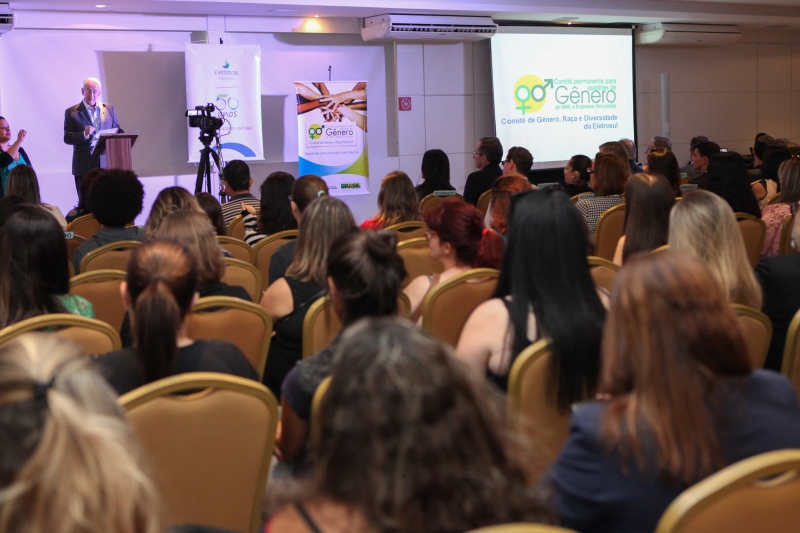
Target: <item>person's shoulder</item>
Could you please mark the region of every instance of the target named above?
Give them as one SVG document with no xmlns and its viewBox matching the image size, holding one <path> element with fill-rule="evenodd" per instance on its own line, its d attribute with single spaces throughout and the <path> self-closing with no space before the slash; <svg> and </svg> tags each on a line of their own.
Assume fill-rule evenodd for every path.
<svg viewBox="0 0 800 533">
<path fill-rule="evenodd" d="M 796 393 L 792 382 L 785 376 L 779 373 L 769 370 L 759 369 L 751 373 L 749 380 L 749 385 L 752 390 L 763 393 L 774 398 L 793 400 L 793 403 L 797 403 Z"/>
<path fill-rule="evenodd" d="M 603 414 L 608 406 L 608 402 L 598 401 L 587 401 L 574 404 L 571 410 L 573 410 L 570 423 L 571 432 L 579 431 L 585 434 L 598 438 L 602 423 Z"/>
<path fill-rule="evenodd" d="M 69 107 L 65 110 L 65 114 L 73 114 L 77 112 L 80 108 L 81 106 L 81 102 L 78 103 Z"/>
<path fill-rule="evenodd" d="M 354 507 L 323 497 L 312 497 L 301 504 L 310 518 L 318 528 L 322 527 L 327 531 L 347 531 L 351 533 L 372 533 L 373 531 L 364 515 Z M 295 505 L 287 505 L 272 515 L 265 529 L 265 533 L 308 533 L 309 525 L 307 521 L 299 512 Z"/>
<path fill-rule="evenodd" d="M 763 281 L 767 281 L 769 277 L 777 276 L 781 278 L 786 277 L 793 279 L 800 277 L 800 254 L 788 254 L 766 257 L 759 260 L 755 268 L 756 275 Z"/>
</svg>

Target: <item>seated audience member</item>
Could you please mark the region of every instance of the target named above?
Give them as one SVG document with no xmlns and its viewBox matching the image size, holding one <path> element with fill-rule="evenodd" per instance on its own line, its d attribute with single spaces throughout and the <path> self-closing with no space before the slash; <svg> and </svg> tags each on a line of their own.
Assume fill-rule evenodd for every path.
<svg viewBox="0 0 800 533">
<path fill-rule="evenodd" d="M 672 151 L 672 143 L 670 139 L 666 137 L 660 136 L 654 136 L 651 140 L 645 152 L 645 155 L 649 154 L 649 152 L 656 148 L 663 148 Z"/>
<path fill-rule="evenodd" d="M 599 374 L 600 338 L 605 311 L 590 273 L 586 252 L 588 241 L 585 223 L 568 198 L 559 190 L 525 192 L 512 199 L 508 237 L 508 246 L 495 297 L 477 307 L 466 323 L 458 343 L 457 356 L 480 376 L 485 376 L 502 390 L 506 391 L 510 368 L 521 351 L 540 338 L 549 338 L 553 344 L 554 356 L 548 381 L 550 400 L 562 411 L 567 411 L 571 403 L 591 398 L 595 390 Z"/>
<path fill-rule="evenodd" d="M 221 206 L 219 202 L 212 194 L 202 192 L 196 194 L 195 197 L 201 210 L 206 214 L 216 235 L 221 236 L 225 236 L 226 234 L 225 225 L 222 216 Z"/>
<path fill-rule="evenodd" d="M 464 198 L 466 202 L 476 206 L 481 195 L 490 189 L 495 180 L 502 175 L 503 171 L 500 165 L 503 157 L 503 148 L 500 140 L 496 137 L 485 137 L 480 140 L 476 146 L 472 157 L 478 170 L 469 174 L 466 181 L 464 189 Z"/>
<path fill-rule="evenodd" d="M 430 276 L 420 276 L 413 280 L 404 290 L 410 301 L 411 307 L 411 320 L 415 322 L 421 320 L 423 299 L 432 287 L 468 270 L 475 268 L 499 268 L 503 260 L 504 244 L 500 235 L 484 226 L 482 213 L 475 207 L 464 202 L 446 201 L 424 213 L 423 218 L 428 227 L 427 237 L 429 241 L 431 257 L 441 263 L 444 269 L 441 273 Z"/>
<path fill-rule="evenodd" d="M 348 207 L 340 200 L 325 196 L 311 202 L 303 214 L 293 260 L 286 271 L 284 276 L 271 285 L 264 293 L 260 303 L 273 320 L 274 334 L 270 347 L 264 375 L 264 384 L 272 390 L 276 397 L 280 399 L 280 387 L 288 373 L 302 356 L 302 337 L 303 323 L 308 307 L 327 292 L 327 267 L 331 246 L 339 237 L 355 227 L 355 223 Z"/>
<path fill-rule="evenodd" d="M 597 222 L 602 213 L 619 204 L 624 204 L 625 200 L 621 195 L 624 191 L 626 183 L 629 177 L 629 168 L 626 162 L 614 154 L 605 154 L 597 153 L 590 179 L 590 184 L 596 196 L 595 198 L 581 199 L 575 204 L 579 211 L 583 215 L 592 238 L 594 237 Z"/>
<path fill-rule="evenodd" d="M 572 197 L 584 193 L 591 193 L 590 179 L 592 163 L 592 159 L 584 155 L 575 155 L 569 161 L 564 169 L 565 191 L 568 196 Z"/>
<path fill-rule="evenodd" d="M 791 382 L 780 374 L 752 368 L 738 320 L 715 281 L 698 259 L 671 251 L 634 257 L 618 275 L 603 336 L 602 371 L 599 389 L 602 399 L 577 408 L 572 415 L 570 436 L 551 470 L 554 509 L 562 526 L 585 533 L 606 532 L 625 533 L 653 531 L 666 508 L 683 490 L 728 465 L 763 452 L 800 447 L 800 408 Z"/>
<path fill-rule="evenodd" d="M 79 200 L 77 206 L 68 212 L 65 218 L 68 224 L 80 216 L 91 214 L 88 208 L 88 198 L 91 187 L 95 181 L 106 169 L 99 168 L 95 168 L 88 171 L 83 177 L 81 181 Z"/>
<path fill-rule="evenodd" d="M 257 209 L 260 205 L 260 201 L 249 192 L 253 181 L 251 176 L 249 167 L 244 161 L 238 160 L 232 160 L 227 163 L 222 171 L 221 182 L 224 194 L 228 195 L 229 200 L 222 205 L 222 209 L 223 219 L 226 226 L 242 211 L 242 205 L 249 205 Z"/>
<path fill-rule="evenodd" d="M 722 152 L 712 157 L 708 165 L 707 175 L 708 181 L 708 190 L 718 195 L 728 202 L 735 213 L 745 213 L 761 219 L 761 210 L 752 190 L 749 176 L 742 157 L 737 152 Z"/>
<path fill-rule="evenodd" d="M 675 202 L 674 189 L 662 176 L 648 173 L 639 173 L 629 179 L 626 186 L 626 207 L 623 234 L 618 243 L 614 258 L 616 264 L 621 265 L 634 254 L 644 252 L 650 252 L 659 247 L 667 244 L 668 239 L 670 211 Z M 658 150 L 648 153 L 648 159 Z"/>
<path fill-rule="evenodd" d="M 762 219 L 766 226 L 766 233 L 763 246 L 759 254 L 759 258 L 778 255 L 783 225 L 786 218 L 792 214 L 790 206 L 800 199 L 800 159 L 790 159 L 781 164 L 778 173 L 780 181 L 781 193 L 774 204 L 764 206 L 762 210 Z"/>
<path fill-rule="evenodd" d="M 27 204 L 24 198 L 18 195 L 13 195 L 11 196 L 5 196 L 0 199 L 0 229 L 3 226 L 8 218 L 12 213 L 17 205 Z"/>
<path fill-rule="evenodd" d="M 291 212 L 298 225 L 298 231 L 302 224 L 303 214 L 308 206 L 315 200 L 329 194 L 326 182 L 318 176 L 309 174 L 298 178 L 293 184 L 290 203 Z M 287 269 L 294 259 L 294 251 L 298 243 L 297 239 L 293 239 L 277 248 L 270 260 L 269 273 L 269 281 L 270 285 L 285 275 Z"/>
<path fill-rule="evenodd" d="M 497 179 L 492 186 L 492 197 L 487 214 L 485 225 L 505 237 L 508 227 L 508 213 L 510 208 L 512 195 L 532 190 L 533 186 L 528 179 L 520 176 L 508 176 Z"/>
<path fill-rule="evenodd" d="M 314 448 L 314 476 L 310 483 L 297 484 L 295 490 L 283 488 L 274 495 L 290 502 L 271 516 L 264 532 L 301 531 L 323 531 L 421 533 L 463 532 L 489 525 L 514 522 L 551 522 L 551 518 L 526 476 L 526 464 L 536 459 L 535 449 L 521 444 L 504 422 L 503 406 L 481 380 L 471 375 L 438 340 L 399 318 L 365 319 L 347 329 L 334 355 L 333 377 L 320 405 L 319 445 Z"/>
<path fill-rule="evenodd" d="M 256 380 L 258 375 L 246 358 L 233 344 L 219 340 L 192 340 L 187 336 L 184 320 L 197 296 L 198 274 L 193 255 L 183 246 L 175 241 L 148 240 L 133 251 L 125 280 L 120 287 L 122 297 L 130 315 L 134 341 L 133 346 L 101 356 L 95 360 L 102 374 L 118 394 L 122 395 L 143 385 L 172 375 L 190 372 L 218 372 Z"/>
<path fill-rule="evenodd" d="M 767 201 L 780 190 L 779 177 L 778 171 L 782 163 L 792 158 L 792 153 L 788 148 L 784 147 L 775 146 L 765 151 L 764 158 L 761 168 L 761 177 L 751 185 L 754 195 L 759 202 L 760 207 L 764 207 Z"/>
<path fill-rule="evenodd" d="M 407 174 L 401 171 L 394 171 L 385 176 L 381 183 L 378 199 L 379 214 L 370 219 L 366 220 L 361 224 L 361 228 L 368 229 L 379 229 L 403 222 L 420 222 L 422 218 L 416 193 L 413 184 Z"/>
<path fill-rule="evenodd" d="M 690 140 L 689 149 L 690 157 L 690 161 L 684 166 L 679 169 L 681 174 L 686 174 L 686 177 L 691 180 L 699 175 L 693 167 L 694 153 L 695 148 L 702 142 L 709 142 L 708 137 L 704 136 L 695 136 Z"/>
<path fill-rule="evenodd" d="M 42 208 L 52 215 L 57 221 L 63 230 L 66 230 L 67 224 L 66 220 L 58 207 L 53 205 L 41 203 L 41 199 L 38 180 L 35 172 L 32 167 L 22 164 L 14 167 L 9 173 L 7 187 L 7 195 L 15 195 L 22 196 L 26 202 Z"/>
<path fill-rule="evenodd" d="M 91 189 L 91 193 L 88 199 L 88 207 L 102 227 L 95 232 L 93 236 L 77 248 L 73 257 L 73 263 L 75 274 L 79 273 L 80 262 L 87 253 L 108 244 L 115 242 L 129 240 L 144 241 L 146 237 L 143 229 L 132 225 L 135 219 L 142 212 L 144 193 L 144 189 L 136 174 L 129 170 L 114 169 L 104 172 Z"/>
<path fill-rule="evenodd" d="M 278 171 L 270 174 L 262 184 L 260 188 L 260 214 L 249 204 L 242 202 L 242 212 L 245 228 L 245 242 L 252 246 L 267 236 L 284 231 L 297 229 L 298 222 L 292 212 L 291 199 L 293 187 L 296 181 L 293 175 L 286 172 Z"/>
<path fill-rule="evenodd" d="M 696 184 L 699 189 L 708 189 L 708 183 L 709 179 L 706 174 L 709 163 L 712 157 L 720 152 L 720 147 L 716 143 L 710 142 L 701 142 L 695 148 L 692 155 L 692 163 L 696 176 L 687 183 L 692 184 Z"/>
<path fill-rule="evenodd" d="M 434 149 L 424 152 L 422 160 L 420 177 L 423 181 L 423 183 L 415 187 L 416 192 L 419 200 L 438 191 L 455 191 L 456 189 L 450 183 L 450 170 L 449 159 L 446 153 L 439 149 Z"/>
<path fill-rule="evenodd" d="M 503 177 L 512 176 L 518 176 L 527 179 L 533 163 L 533 155 L 525 148 L 516 146 L 509 149 L 506 158 L 503 162 Z M 533 188 L 539 188 L 535 186 Z"/>
<path fill-rule="evenodd" d="M 623 143 L 615 141 L 610 141 L 600 145 L 598 149 L 599 153 L 608 153 L 616 155 L 628 163 L 629 167 L 629 171 L 631 175 L 642 171 L 642 168 L 633 161 L 629 154 L 627 149 Z"/>
<path fill-rule="evenodd" d="M 687 192 L 683 199 L 671 209 L 668 242 L 670 249 L 696 257 L 703 262 L 711 275 L 715 279 L 730 302 L 746 305 L 757 309 L 761 309 L 762 295 L 747 258 L 743 237 L 731 208 L 721 197 L 707 191 L 697 190 Z"/>
<path fill-rule="evenodd" d="M 675 155 L 672 151 L 660 148 L 656 148 L 647 155 L 644 167 L 644 172 L 651 174 L 656 174 L 660 175 L 666 179 L 673 191 L 675 197 L 681 197 L 681 188 L 680 190 L 681 181 L 679 164 Z"/>
<path fill-rule="evenodd" d="M 637 160 L 637 155 L 636 146 L 633 140 L 628 138 L 623 138 L 618 141 L 624 146 L 627 153 L 627 156 L 629 160 L 635 163 Z"/>
<path fill-rule="evenodd" d="M 152 206 L 146 222 L 144 228 L 147 238 L 154 238 L 161 223 L 165 218 L 174 212 L 181 211 L 192 211 L 200 213 L 205 213 L 201 208 L 197 199 L 189 191 L 182 187 L 178 186 L 173 186 L 161 190 L 157 196 Z"/>
<path fill-rule="evenodd" d="M 27 334 L 0 347 L 0 447 L 2 454 L 0 485 L 3 532 L 82 532 L 161 533 L 161 499 L 149 477 L 136 439 L 114 394 L 93 366 L 91 360 L 75 345 L 52 335 Z"/>
<path fill-rule="evenodd" d="M 763 294 L 763 301 L 761 310 L 769 317 L 772 323 L 772 336 L 765 363 L 764 368 L 776 371 L 781 371 L 786 338 L 789 327 L 794 316 L 800 308 L 800 253 L 789 254 L 766 257 L 760 260 L 755 269 L 755 274 L 760 284 Z M 800 217 L 795 216 L 792 228 L 792 247 L 800 243 Z M 800 164 L 796 159 L 791 162 Z M 797 206 L 797 199 L 792 205 Z"/>
<path fill-rule="evenodd" d="M 94 312 L 91 303 L 79 296 L 69 294 L 69 274 L 66 243 L 63 232 L 54 217 L 41 208 L 26 203 L 15 207 L 0 231 L 0 255 L 3 259 L 0 263 L 0 329 L 23 320 L 44 314 L 57 313 L 70 313 L 93 318 Z"/>
<path fill-rule="evenodd" d="M 775 146 L 775 139 L 771 136 L 765 133 L 758 133 L 755 138 L 753 147 L 750 148 L 750 152 L 753 157 L 753 163 L 751 176 L 753 177 L 753 180 L 761 178 L 760 170 L 763 164 L 764 157 L 767 150 Z"/>
<path fill-rule="evenodd" d="M 327 264 L 327 284 L 333 308 L 345 329 L 363 317 L 396 315 L 401 283 L 407 274 L 402 260 L 395 250 L 397 240 L 394 233 L 353 230 L 339 237 L 332 245 Z M 341 339 L 341 332 L 329 346 L 307 359 L 299 361 L 287 376 L 282 385 L 282 425 L 281 438 L 278 445 L 283 461 L 290 463 L 298 463 L 302 461 L 307 445 L 313 395 L 322 380 L 329 375 L 334 362 L 333 355 Z"/>
</svg>

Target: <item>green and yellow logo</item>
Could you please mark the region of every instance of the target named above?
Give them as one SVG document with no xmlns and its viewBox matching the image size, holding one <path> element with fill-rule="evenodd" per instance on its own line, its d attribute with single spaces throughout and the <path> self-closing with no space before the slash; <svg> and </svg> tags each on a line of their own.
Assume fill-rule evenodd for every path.
<svg viewBox="0 0 800 533">
<path fill-rule="evenodd" d="M 314 140 L 322 136 L 324 126 L 316 124 L 312 124 L 309 128 L 308 133 L 310 140 Z"/>
<path fill-rule="evenodd" d="M 516 83 L 514 87 L 514 100 L 516 104 L 516 109 L 520 110 L 523 116 L 527 113 L 535 113 L 542 109 L 547 100 L 547 88 L 553 88 L 553 79 L 549 79 L 543 80 L 536 75 L 528 74 L 521 77 Z"/>
</svg>

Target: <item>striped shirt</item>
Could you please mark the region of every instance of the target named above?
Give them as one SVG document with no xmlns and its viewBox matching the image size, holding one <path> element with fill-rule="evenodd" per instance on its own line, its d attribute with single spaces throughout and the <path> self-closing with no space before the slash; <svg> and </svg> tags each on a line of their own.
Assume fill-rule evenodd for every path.
<svg viewBox="0 0 800 533">
<path fill-rule="evenodd" d="M 232 219 L 241 214 L 242 208 L 242 202 L 257 209 L 260 208 L 260 200 L 248 192 L 232 196 L 229 201 L 222 205 L 221 207 L 223 219 L 225 226 L 229 225 Z"/>
<path fill-rule="evenodd" d="M 575 205 L 583 216 L 585 220 L 591 236 L 594 239 L 597 222 L 602 213 L 615 206 L 620 204 L 624 204 L 625 200 L 621 195 L 607 195 L 578 201 Z"/>
</svg>

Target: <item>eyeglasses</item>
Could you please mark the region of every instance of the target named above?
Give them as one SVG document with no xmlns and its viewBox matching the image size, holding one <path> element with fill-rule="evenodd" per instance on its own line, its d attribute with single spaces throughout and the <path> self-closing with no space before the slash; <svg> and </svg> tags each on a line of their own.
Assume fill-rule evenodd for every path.
<svg viewBox="0 0 800 533">
<path fill-rule="evenodd" d="M 504 166 L 508 163 L 513 162 L 509 159 L 507 159 L 503 161 L 502 160 L 500 164 L 503 166 Z"/>
<path fill-rule="evenodd" d="M 425 230 L 425 234 L 424 232 L 425 237 L 429 242 L 435 234 L 436 236 L 436 232 L 429 230 Z"/>
</svg>

